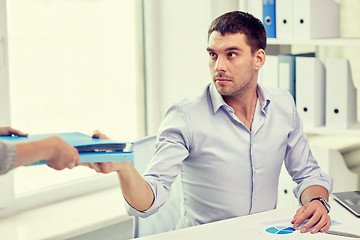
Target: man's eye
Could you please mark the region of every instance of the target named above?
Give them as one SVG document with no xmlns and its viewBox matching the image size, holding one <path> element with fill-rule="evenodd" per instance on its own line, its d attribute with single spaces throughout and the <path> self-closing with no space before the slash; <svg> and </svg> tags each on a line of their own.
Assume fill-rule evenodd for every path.
<svg viewBox="0 0 360 240">
<path fill-rule="evenodd" d="M 217 57 L 217 54 L 212 52 L 211 53 L 210 51 L 209 56 L 213 59 Z"/>
<path fill-rule="evenodd" d="M 230 51 L 227 55 L 229 56 L 227 57 L 234 57 L 238 54 L 231 52 Z"/>
</svg>

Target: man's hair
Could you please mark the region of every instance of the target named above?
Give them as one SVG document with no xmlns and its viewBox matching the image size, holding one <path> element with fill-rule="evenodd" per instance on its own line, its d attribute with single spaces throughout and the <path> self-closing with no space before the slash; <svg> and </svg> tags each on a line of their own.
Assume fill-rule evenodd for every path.
<svg viewBox="0 0 360 240">
<path fill-rule="evenodd" d="M 261 21 L 250 14 L 240 11 L 232 11 L 234 12 L 229 12 L 222 15 L 216 18 L 211 24 L 208 31 L 208 40 L 209 40 L 211 33 L 215 31 L 220 32 L 222 36 L 228 33 L 234 34 L 241 33 L 245 35 L 247 39 L 247 42 L 251 49 L 252 55 L 259 49 L 265 50 L 266 46 L 266 41 L 267 37 L 265 29 Z"/>
</svg>

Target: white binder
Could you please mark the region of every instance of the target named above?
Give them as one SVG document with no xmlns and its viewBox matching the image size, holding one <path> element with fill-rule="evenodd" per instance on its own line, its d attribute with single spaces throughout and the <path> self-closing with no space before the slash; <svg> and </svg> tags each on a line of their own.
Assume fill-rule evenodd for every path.
<svg viewBox="0 0 360 240">
<path fill-rule="evenodd" d="M 292 39 L 293 35 L 293 0 L 276 0 L 276 37 L 279 39 Z"/>
<path fill-rule="evenodd" d="M 347 59 L 337 58 L 329 58 L 326 62 L 326 73 L 327 77 L 326 94 L 326 127 L 332 128 L 345 129 L 349 127 L 357 122 L 357 93 L 352 80 L 351 70 L 349 62 Z"/>
<path fill-rule="evenodd" d="M 247 12 L 251 14 L 255 17 L 262 21 L 263 17 L 263 0 L 253 0 L 249 1 L 250 0 L 246 1 L 246 4 L 239 3 L 240 6 L 245 5 L 246 9 Z"/>
<path fill-rule="evenodd" d="M 296 104 L 299 115 L 303 122 L 305 127 L 312 127 L 323 126 L 325 123 L 325 75 L 326 73 L 324 64 L 318 59 L 313 57 L 296 57 Z"/>
<path fill-rule="evenodd" d="M 293 35 L 295 39 L 307 39 L 320 38 L 339 37 L 340 33 L 340 4 L 332 0 L 293 0 L 293 10 L 294 22 Z"/>
<path fill-rule="evenodd" d="M 278 56 L 268 55 L 267 54 L 263 67 L 260 69 L 259 74 L 259 81 L 260 85 L 267 87 L 274 88 L 278 88 L 279 84 L 278 83 Z"/>
</svg>

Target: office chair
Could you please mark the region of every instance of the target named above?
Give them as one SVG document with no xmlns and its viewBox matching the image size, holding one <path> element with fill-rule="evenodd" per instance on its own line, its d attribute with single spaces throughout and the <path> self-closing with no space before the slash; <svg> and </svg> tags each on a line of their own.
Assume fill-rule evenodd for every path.
<svg viewBox="0 0 360 240">
<path fill-rule="evenodd" d="M 133 222 L 133 237 L 135 238 L 142 237 L 158 233 L 174 230 L 180 218 L 181 212 L 181 206 L 182 192 L 181 187 L 180 176 L 178 176 L 172 185 L 171 189 L 171 193 L 169 198 L 165 204 L 155 213 L 147 218 L 142 218 L 134 215 Z M 154 145 L 156 138 L 155 136 L 149 136 L 134 142 L 134 160 L 133 164 L 140 174 L 143 174 L 149 162 L 152 158 L 156 149 Z"/>
</svg>

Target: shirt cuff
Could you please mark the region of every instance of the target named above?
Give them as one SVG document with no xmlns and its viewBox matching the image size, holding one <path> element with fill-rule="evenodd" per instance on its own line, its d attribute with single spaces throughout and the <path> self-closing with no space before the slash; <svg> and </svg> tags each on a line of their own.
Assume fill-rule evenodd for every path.
<svg viewBox="0 0 360 240">
<path fill-rule="evenodd" d="M 329 196 L 331 195 L 333 184 L 333 179 L 329 176 L 326 174 L 320 173 L 321 178 L 319 179 L 310 179 L 301 183 L 294 189 L 294 194 L 296 197 L 299 203 L 302 205 L 301 199 L 301 195 L 304 190 L 309 187 L 314 185 L 318 185 L 323 187 L 327 189 Z"/>
<path fill-rule="evenodd" d="M 5 174 L 13 168 L 15 164 L 16 158 L 16 148 L 14 144 L 13 143 L 1 142 L 0 143 L 0 175 Z"/>
</svg>

